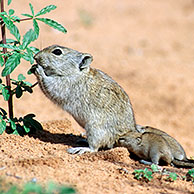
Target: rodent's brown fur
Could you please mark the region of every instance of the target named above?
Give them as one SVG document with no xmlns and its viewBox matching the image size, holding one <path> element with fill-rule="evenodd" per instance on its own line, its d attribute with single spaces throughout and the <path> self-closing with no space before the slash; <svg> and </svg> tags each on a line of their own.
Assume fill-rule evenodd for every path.
<svg viewBox="0 0 194 194">
<path fill-rule="evenodd" d="M 174 158 L 179 160 L 183 160 L 187 158 L 186 155 L 186 154 L 183 148 L 177 140 L 169 135 L 165 132 L 159 129 L 148 126 L 146 126 L 136 125 L 137 131 L 141 133 L 147 132 L 151 132 L 162 136 L 168 143 L 172 151 L 173 156 Z"/>
<path fill-rule="evenodd" d="M 81 154 L 87 151 L 90 152 L 98 151 L 99 147 L 106 147 L 111 148 L 118 139 L 125 134 L 131 131 L 136 131 L 136 127 L 134 115 L 131 103 L 127 94 L 110 76 L 99 70 L 90 67 L 90 63 L 92 62 L 92 57 L 90 54 L 84 53 L 68 48 L 56 45 L 54 45 L 44 49 L 34 56 L 37 63 L 32 68 L 37 78 L 40 87 L 46 96 L 53 102 L 60 106 L 64 110 L 71 114 L 74 118 L 86 131 L 87 140 L 90 148 L 82 147 L 68 149 L 68 152 L 73 154 L 77 153 Z"/>
<path fill-rule="evenodd" d="M 131 132 L 124 136 L 119 139 L 118 144 L 119 146 L 123 146 L 125 147 L 131 152 L 140 158 L 143 163 L 148 164 L 155 163 L 153 164 L 158 164 L 162 161 L 166 163 L 166 164 L 170 164 L 179 167 L 189 168 L 194 167 L 194 160 L 191 160 L 187 159 L 186 154 L 184 158 L 180 159 L 175 158 L 174 156 L 176 156 L 176 152 L 180 152 L 180 151 L 176 144 L 176 146 L 174 146 L 174 140 L 170 139 L 171 137 L 167 135 L 163 135 L 165 132 L 154 130 L 149 130 L 152 132 L 145 132 L 141 133 L 137 132 Z M 173 141 L 173 145 L 171 144 Z"/>
<path fill-rule="evenodd" d="M 53 102 L 72 115 L 77 122 L 85 129 L 89 148 L 85 147 L 71 148 L 67 151 L 72 154 L 77 153 L 81 154 L 85 152 L 91 152 L 98 151 L 99 148 L 104 147 L 111 148 L 118 143 L 121 146 L 127 147 L 132 152 L 139 156 L 142 159 L 150 160 L 154 163 L 158 164 L 161 158 L 163 160 L 168 164 L 172 163 L 176 165 L 185 166 L 193 166 L 193 161 L 188 160 L 182 146 L 173 138 L 161 130 L 150 127 L 143 127 L 139 125 L 136 126 L 133 110 L 128 96 L 125 92 L 113 79 L 103 72 L 99 70 L 89 67 L 93 59 L 90 54 L 79 52 L 75 50 L 57 45 L 53 45 L 44 49 L 34 56 L 37 64 L 32 67 L 32 69 L 37 78 L 40 87 L 45 95 Z"/>
</svg>

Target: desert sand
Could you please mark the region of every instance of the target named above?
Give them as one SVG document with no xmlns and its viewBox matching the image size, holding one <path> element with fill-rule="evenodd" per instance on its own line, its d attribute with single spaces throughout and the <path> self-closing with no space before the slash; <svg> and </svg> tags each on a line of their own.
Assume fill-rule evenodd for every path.
<svg viewBox="0 0 194 194">
<path fill-rule="evenodd" d="M 30 12 L 29 3 L 31 2 L 36 12 L 47 5 L 55 4 L 57 9 L 46 15 L 64 25 L 68 32 L 64 34 L 48 27 L 44 24 L 40 24 L 40 38 L 32 44 L 40 49 L 53 44 L 61 45 L 92 54 L 94 58 L 92 66 L 102 70 L 108 74 L 121 85 L 130 97 L 138 124 L 148 125 L 162 129 L 180 142 L 189 157 L 194 156 L 194 118 L 194 7 L 194 2 L 190 0 L 171 0 L 167 1 L 159 0 L 140 0 L 134 1 L 124 0 L 120 1 L 114 0 L 92 0 L 87 2 L 83 0 L 70 1 L 62 0 L 53 1 L 21 0 L 13 0 L 11 7 L 18 14 Z M 38 183 L 46 184 L 51 180 L 57 183 L 71 185 L 77 189 L 78 193 L 84 194 L 103 193 L 166 193 L 194 193 L 193 183 L 180 180 L 169 182 L 157 175 L 148 183 L 135 180 L 132 174 L 135 169 L 147 167 L 130 158 L 128 151 L 124 148 L 116 148 L 96 153 L 88 153 L 80 156 L 67 154 L 66 149 L 70 147 L 75 146 L 80 134 L 84 131 L 69 115 L 53 104 L 45 97 L 37 86 L 32 94 L 25 94 L 21 100 L 14 99 L 14 112 L 17 117 L 23 116 L 29 113 L 34 113 L 37 119 L 43 124 L 44 130 L 32 136 L 23 137 L 4 134 L 0 137 L 0 175 L 5 181 L 21 185 L 35 178 Z M 26 72 L 30 68 L 30 64 L 22 62 L 11 77 L 16 78 L 19 73 L 23 73 L 31 83 L 36 83 L 34 75 L 27 76 Z M 19 26 L 23 35 L 33 25 L 29 20 L 17 25 Z M 185 175 L 188 170 L 164 166 L 169 171 Z M 7 105 L 0 95 L 0 107 L 7 109 Z"/>
</svg>

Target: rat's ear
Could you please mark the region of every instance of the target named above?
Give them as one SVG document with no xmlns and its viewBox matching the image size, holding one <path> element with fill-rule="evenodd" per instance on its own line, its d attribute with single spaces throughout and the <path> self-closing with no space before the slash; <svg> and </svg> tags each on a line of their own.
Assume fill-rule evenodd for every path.
<svg viewBox="0 0 194 194">
<path fill-rule="evenodd" d="M 82 58 L 79 64 L 79 67 L 80 71 L 85 70 L 83 69 L 88 68 L 93 60 L 93 57 L 89 54 L 83 54 Z"/>
</svg>

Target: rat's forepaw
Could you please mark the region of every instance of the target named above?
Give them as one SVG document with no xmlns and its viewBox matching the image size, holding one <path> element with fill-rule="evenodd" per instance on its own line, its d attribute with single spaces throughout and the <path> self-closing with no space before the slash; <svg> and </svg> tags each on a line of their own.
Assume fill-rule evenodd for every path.
<svg viewBox="0 0 194 194">
<path fill-rule="evenodd" d="M 42 77 L 46 76 L 44 70 L 42 66 L 38 65 L 37 66 L 35 72 L 36 73 L 39 75 L 43 76 Z"/>
<path fill-rule="evenodd" d="M 95 150 L 91 149 L 88 147 L 73 147 L 75 148 L 71 148 L 67 149 L 67 152 L 71 154 L 79 154 L 80 155 L 86 152 L 95 152 Z"/>
</svg>

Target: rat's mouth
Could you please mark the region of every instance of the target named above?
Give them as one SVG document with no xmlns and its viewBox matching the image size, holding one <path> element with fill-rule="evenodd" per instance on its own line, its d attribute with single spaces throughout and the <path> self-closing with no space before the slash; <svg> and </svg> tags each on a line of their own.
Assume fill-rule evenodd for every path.
<svg viewBox="0 0 194 194">
<path fill-rule="evenodd" d="M 45 66 L 41 65 L 39 63 L 32 65 L 32 66 L 29 71 L 34 74 L 39 73 L 36 71 L 38 67 L 42 67 L 41 68 L 44 72 L 46 76 L 51 76 L 56 75 L 56 74 L 55 70 L 51 67 L 49 66 Z"/>
<path fill-rule="evenodd" d="M 36 64 L 32 65 L 32 66 L 29 70 L 29 72 L 34 74 L 38 65 L 39 64 Z"/>
<path fill-rule="evenodd" d="M 39 66 L 41 66 L 44 71 L 46 68 L 47 67 L 44 67 L 38 63 L 37 63 L 33 65 L 32 65 L 29 71 L 31 73 L 35 74 L 36 70 L 38 67 Z"/>
</svg>

